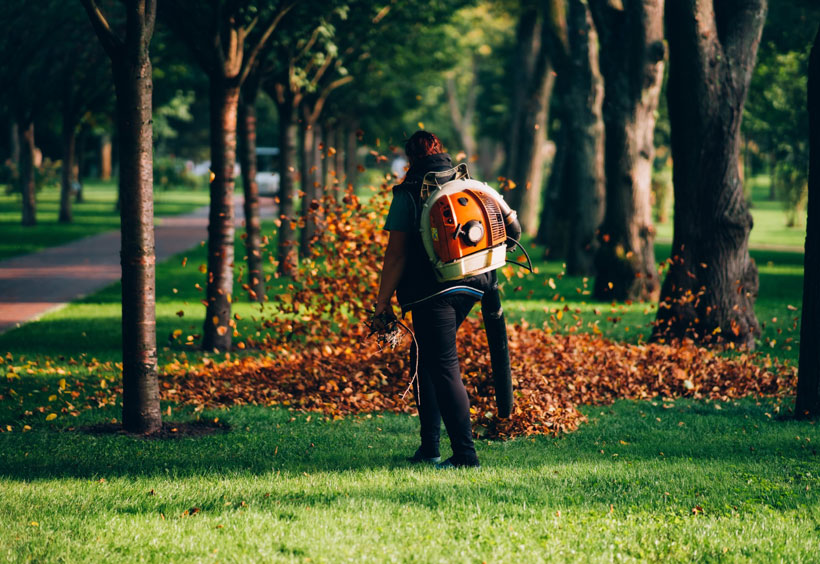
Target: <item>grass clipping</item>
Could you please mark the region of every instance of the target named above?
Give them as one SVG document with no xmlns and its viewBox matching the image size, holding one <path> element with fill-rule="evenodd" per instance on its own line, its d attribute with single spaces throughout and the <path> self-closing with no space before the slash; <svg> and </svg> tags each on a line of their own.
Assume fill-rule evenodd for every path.
<svg viewBox="0 0 820 564">
<path fill-rule="evenodd" d="M 281 279 L 284 291 L 272 297 L 273 312 L 258 325 L 260 337 L 241 340 L 246 350 L 258 350 L 259 354 L 217 362 L 208 359 L 194 366 L 182 360 L 168 364 L 162 377 L 162 399 L 208 407 L 243 405 L 278 405 L 306 411 L 319 411 L 332 418 L 372 411 L 414 412 L 412 393 L 401 399 L 414 370 L 409 364 L 409 336 L 398 349 L 380 351 L 363 324 L 377 293 L 381 258 L 387 241 L 381 227 L 387 206 L 388 185 L 384 184 L 371 199 L 366 209 L 350 191 L 339 203 L 331 197 L 313 203 L 309 216 L 298 221 L 314 221 L 318 231 L 312 245 L 313 256 L 302 260 L 291 278 Z M 495 437 L 560 433 L 574 430 L 584 419 L 577 405 L 608 403 L 618 398 L 643 399 L 655 396 L 730 399 L 751 395 L 784 395 L 793 393 L 796 383 L 796 369 L 759 355 L 740 354 L 730 359 L 686 341 L 674 346 L 657 344 L 635 345 L 616 343 L 596 335 L 574 333 L 561 335 L 523 324 L 508 326 L 515 406 L 509 419 L 497 419 L 488 347 L 480 318 L 466 320 L 458 335 L 459 356 L 475 428 L 481 435 Z"/>
</svg>

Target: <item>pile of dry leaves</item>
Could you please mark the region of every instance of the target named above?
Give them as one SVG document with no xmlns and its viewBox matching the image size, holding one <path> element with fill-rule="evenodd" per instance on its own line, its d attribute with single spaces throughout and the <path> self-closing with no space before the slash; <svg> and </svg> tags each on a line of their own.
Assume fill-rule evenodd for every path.
<svg viewBox="0 0 820 564">
<path fill-rule="evenodd" d="M 459 333 L 459 348 L 463 374 L 471 400 L 474 421 L 491 435 L 503 437 L 534 434 L 554 434 L 574 430 L 584 418 L 576 408 L 579 404 L 602 404 L 621 398 L 641 399 L 659 396 L 728 399 L 752 395 L 781 395 L 793 393 L 796 382 L 795 368 L 743 354 L 731 360 L 687 342 L 678 346 L 619 344 L 588 334 L 554 335 L 537 328 L 510 326 L 509 333 L 515 393 L 515 411 L 508 420 L 496 420 L 490 362 L 484 333 L 478 320 L 469 319 Z M 363 344 L 358 339 L 332 346 L 306 346 L 296 350 L 281 349 L 277 354 L 194 366 L 178 363 L 167 366 L 162 382 L 164 399 L 210 407 L 250 404 L 289 406 L 300 410 L 319 411 L 330 417 L 373 411 L 413 412 L 413 394 L 401 397 L 408 386 L 413 368 L 409 364 L 406 346 L 394 351 L 380 351 L 372 342 Z"/>
</svg>

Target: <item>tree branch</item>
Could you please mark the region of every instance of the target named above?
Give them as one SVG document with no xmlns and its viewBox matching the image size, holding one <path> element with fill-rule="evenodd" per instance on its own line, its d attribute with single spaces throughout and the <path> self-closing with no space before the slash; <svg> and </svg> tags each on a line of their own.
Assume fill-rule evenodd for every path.
<svg viewBox="0 0 820 564">
<path fill-rule="evenodd" d="M 240 84 L 245 80 L 260 53 L 263 49 L 272 35 L 274 31 L 283 18 L 296 4 L 298 0 L 292 2 L 279 11 L 267 27 L 257 42 L 250 50 L 246 56 L 243 63 L 244 67 L 240 77 Z"/>
<path fill-rule="evenodd" d="M 320 95 L 317 99 L 312 110 L 307 117 L 308 123 L 312 124 L 316 123 L 326 101 L 332 91 L 354 80 L 351 75 L 347 75 L 336 80 L 328 84 L 322 91 Z"/>
<path fill-rule="evenodd" d="M 319 82 L 329 67 L 331 63 L 335 58 L 335 57 L 331 55 L 327 55 L 324 61 L 317 71 L 310 83 L 311 87 L 315 87 Z"/>
<path fill-rule="evenodd" d="M 294 61 L 297 61 L 304 57 L 310 50 L 317 40 L 320 29 L 317 26 L 314 30 L 310 38 L 301 51 L 294 56 Z"/>
<path fill-rule="evenodd" d="M 747 0 L 741 3 L 731 1 L 728 5 L 718 4 L 722 8 L 716 12 L 716 24 L 725 53 L 738 65 L 746 67 L 753 63 L 757 47 L 767 12 L 767 0 Z"/>
<path fill-rule="evenodd" d="M 123 48 L 123 41 L 114 33 L 105 17 L 102 13 L 95 0 L 81 0 L 93 27 L 104 49 L 112 60 L 118 58 Z"/>
<path fill-rule="evenodd" d="M 145 37 L 152 38 L 155 28 L 157 9 L 157 0 L 145 0 L 145 12 L 144 31 Z"/>
<path fill-rule="evenodd" d="M 451 74 L 446 77 L 446 85 L 448 104 L 452 120 L 457 130 L 461 131 L 462 125 L 462 116 L 457 97 L 457 91 L 454 76 Z"/>
</svg>

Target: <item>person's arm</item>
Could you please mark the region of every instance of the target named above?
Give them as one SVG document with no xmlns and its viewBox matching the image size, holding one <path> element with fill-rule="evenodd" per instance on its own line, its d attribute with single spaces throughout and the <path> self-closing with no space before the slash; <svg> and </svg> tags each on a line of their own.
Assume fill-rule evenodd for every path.
<svg viewBox="0 0 820 564">
<path fill-rule="evenodd" d="M 388 244 L 385 253 L 381 275 L 380 287 L 375 311 L 375 315 L 379 315 L 386 310 L 390 309 L 390 303 L 393 295 L 398 285 L 404 270 L 406 259 L 406 248 L 408 233 L 400 231 L 390 231 L 389 234 Z"/>
</svg>

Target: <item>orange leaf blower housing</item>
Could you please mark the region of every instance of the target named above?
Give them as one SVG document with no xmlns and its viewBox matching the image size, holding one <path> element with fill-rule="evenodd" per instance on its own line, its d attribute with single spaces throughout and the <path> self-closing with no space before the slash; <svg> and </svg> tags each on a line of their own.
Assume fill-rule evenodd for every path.
<svg viewBox="0 0 820 564">
<path fill-rule="evenodd" d="M 421 195 L 424 203 L 421 215 L 420 230 L 423 244 L 439 281 L 457 280 L 499 268 L 506 263 L 507 241 L 518 239 L 520 228 L 515 214 L 496 191 L 484 183 L 470 178 L 466 166 L 462 164 L 455 168 L 447 171 L 429 173 L 425 176 Z M 510 228 L 513 234 L 507 232 Z"/>
<path fill-rule="evenodd" d="M 431 236 L 436 254 L 444 263 L 449 262 L 488 248 L 503 244 L 506 239 L 506 232 L 501 211 L 497 203 L 486 194 L 469 189 L 441 196 L 433 205 L 430 212 Z"/>
</svg>

